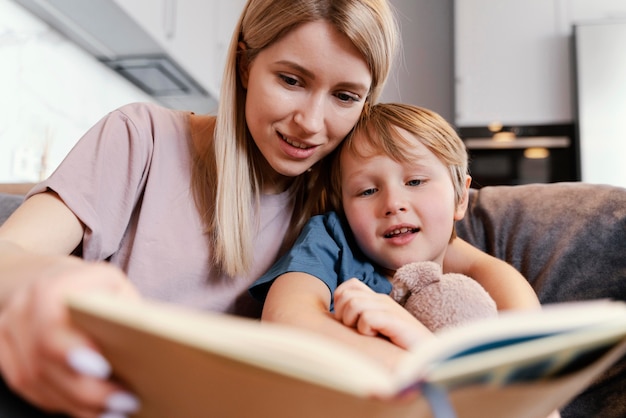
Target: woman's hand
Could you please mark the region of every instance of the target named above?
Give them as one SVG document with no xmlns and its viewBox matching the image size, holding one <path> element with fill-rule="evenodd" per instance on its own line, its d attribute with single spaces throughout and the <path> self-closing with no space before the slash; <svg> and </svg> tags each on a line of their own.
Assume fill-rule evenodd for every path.
<svg viewBox="0 0 626 418">
<path fill-rule="evenodd" d="M 411 314 L 388 295 L 374 292 L 366 285 L 357 279 L 351 279 L 338 286 L 334 294 L 334 301 L 335 317 L 346 326 L 354 328 L 362 335 L 373 336 L 383 336 L 399 347 L 409 349 L 424 339 L 434 336 L 428 329 Z"/>
<path fill-rule="evenodd" d="M 0 370 L 7 385 L 28 401 L 46 411 L 61 412 L 82 418 L 95 418 L 106 412 L 118 412 L 123 414 L 135 411 L 139 407 L 136 399 L 127 393 L 118 385 L 108 380 L 110 367 L 89 338 L 71 325 L 64 299 L 71 294 L 97 291 L 137 297 L 137 293 L 120 270 L 106 263 L 88 263 L 72 257 L 49 257 L 46 265 L 41 264 L 39 274 L 23 286 L 16 289 L 6 300 L 0 316 Z"/>
</svg>

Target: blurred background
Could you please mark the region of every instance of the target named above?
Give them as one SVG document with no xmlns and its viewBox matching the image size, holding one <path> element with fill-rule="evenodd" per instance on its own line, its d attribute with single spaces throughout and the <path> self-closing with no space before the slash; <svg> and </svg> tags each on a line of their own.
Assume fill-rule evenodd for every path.
<svg viewBox="0 0 626 418">
<path fill-rule="evenodd" d="M 403 50 L 381 100 L 407 102 L 436 110 L 455 126 L 468 147 L 474 186 L 564 181 L 582 181 L 626 186 L 626 165 L 621 161 L 626 152 L 626 127 L 621 122 L 626 114 L 626 1 L 616 0 L 391 0 L 402 30 Z M 31 182 L 46 178 L 89 127 L 114 108 L 133 101 L 150 101 L 199 113 L 212 112 L 219 100 L 219 88 L 225 53 L 237 18 L 245 0 L 0 0 L 0 183 Z"/>
</svg>

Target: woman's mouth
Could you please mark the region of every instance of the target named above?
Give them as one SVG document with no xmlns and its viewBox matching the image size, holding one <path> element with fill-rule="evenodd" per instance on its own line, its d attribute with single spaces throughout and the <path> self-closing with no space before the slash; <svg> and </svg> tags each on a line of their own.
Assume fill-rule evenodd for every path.
<svg viewBox="0 0 626 418">
<path fill-rule="evenodd" d="M 283 135 L 279 133 L 280 137 L 287 143 L 292 146 L 296 148 L 303 149 L 308 149 L 313 147 L 306 144 L 298 142 L 286 137 Z"/>
</svg>

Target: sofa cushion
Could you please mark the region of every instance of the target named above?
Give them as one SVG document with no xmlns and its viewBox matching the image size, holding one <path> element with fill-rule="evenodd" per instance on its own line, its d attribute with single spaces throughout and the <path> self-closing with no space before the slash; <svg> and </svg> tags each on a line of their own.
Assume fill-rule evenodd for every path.
<svg viewBox="0 0 626 418">
<path fill-rule="evenodd" d="M 17 207 L 22 203 L 23 199 L 23 195 L 17 195 L 4 193 L 0 193 L 0 225 L 4 222 Z"/>
<path fill-rule="evenodd" d="M 595 185 L 583 183 L 554 183 L 511 186 L 493 186 L 471 191 L 468 213 L 456 226 L 458 235 L 474 245 L 516 267 L 529 281 L 543 303 L 602 298 L 626 299 L 626 189 L 605 185 Z"/>
</svg>

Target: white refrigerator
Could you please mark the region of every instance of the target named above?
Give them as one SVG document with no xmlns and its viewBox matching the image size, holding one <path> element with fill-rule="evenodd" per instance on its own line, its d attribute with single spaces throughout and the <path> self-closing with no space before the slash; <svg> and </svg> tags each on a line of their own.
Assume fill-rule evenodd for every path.
<svg viewBox="0 0 626 418">
<path fill-rule="evenodd" d="M 626 21 L 611 21 L 585 24 L 575 26 L 574 37 L 576 67 L 576 101 L 578 124 L 581 180 L 585 182 L 616 185 L 626 188 Z"/>
</svg>

